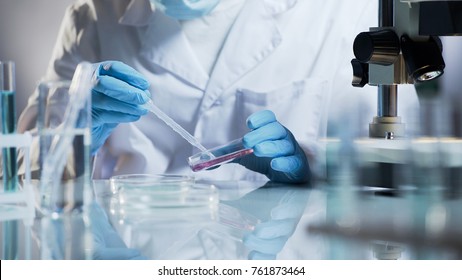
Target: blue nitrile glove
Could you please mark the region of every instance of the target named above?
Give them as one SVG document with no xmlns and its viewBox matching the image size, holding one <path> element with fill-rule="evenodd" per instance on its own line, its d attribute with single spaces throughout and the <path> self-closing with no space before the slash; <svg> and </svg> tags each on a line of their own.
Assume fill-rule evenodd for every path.
<svg viewBox="0 0 462 280">
<path fill-rule="evenodd" d="M 254 153 L 235 161 L 251 170 L 264 174 L 271 180 L 276 182 L 293 183 L 306 183 L 310 178 L 310 171 L 308 162 L 305 154 L 298 144 L 291 132 L 278 122 L 273 112 L 268 110 L 264 110 L 255 113 L 248 117 L 247 122 L 247 126 L 252 130 L 243 137 L 243 145 L 247 148 L 252 148 Z"/>
<path fill-rule="evenodd" d="M 296 227 L 298 221 L 287 219 L 289 220 L 273 221 L 265 222 L 257 225 L 252 233 L 246 235 L 243 240 L 244 245 L 251 250 L 248 256 L 249 259 L 256 260 L 269 260 L 276 259 L 277 254 L 282 250 L 288 239 L 293 233 Z"/>
<path fill-rule="evenodd" d="M 138 72 L 124 63 L 116 61 L 106 61 L 96 65 L 95 75 L 96 81 L 95 85 L 92 90 L 92 145 L 91 150 L 93 155 L 101 147 L 114 128 L 120 123 L 124 123 L 136 121 L 143 115 L 147 114 L 147 109 L 140 106 L 149 101 L 150 95 L 148 91 L 149 85 L 148 81 Z"/>
<path fill-rule="evenodd" d="M 111 225 L 107 216 L 103 209 L 97 204 L 93 203 L 90 208 L 90 218 L 93 240 L 93 259 L 100 260 L 134 260 L 147 259 L 138 250 L 127 247 L 118 234 Z"/>
<path fill-rule="evenodd" d="M 293 235 L 303 213 L 306 205 L 307 197 L 308 192 L 304 189 L 298 190 L 289 190 L 282 196 L 278 204 L 271 210 L 270 219 L 256 225 L 254 230 L 248 234 L 244 236 L 243 241 L 244 244 L 250 251 L 248 258 L 253 260 L 260 259 L 276 259 L 277 254 L 282 250 L 289 238 Z"/>
</svg>

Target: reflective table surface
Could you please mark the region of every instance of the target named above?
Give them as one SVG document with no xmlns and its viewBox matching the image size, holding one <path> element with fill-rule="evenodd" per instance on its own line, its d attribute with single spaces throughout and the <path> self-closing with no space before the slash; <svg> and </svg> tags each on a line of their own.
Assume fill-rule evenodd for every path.
<svg viewBox="0 0 462 280">
<path fill-rule="evenodd" d="M 96 259 L 300 259 L 462 259 L 462 192 L 454 191 L 410 188 L 399 191 L 383 188 L 340 186 L 319 182 L 313 185 L 287 185 L 268 182 L 233 181 L 194 182 L 196 186 L 214 186 L 213 190 L 207 189 L 204 196 L 191 198 L 181 195 L 174 204 L 172 198 L 164 194 L 129 196 L 117 189 L 107 180 L 93 181 L 95 201 L 91 206 L 90 214 L 83 220 L 90 223 L 88 236 L 67 226 L 62 226 L 52 234 L 44 230 L 43 218 L 37 217 L 32 236 L 33 250 L 32 258 L 74 258 L 72 254 L 56 254 L 51 247 L 49 254 L 43 254 L 45 239 L 63 240 L 59 234 L 90 242 L 92 250 L 86 257 Z"/>
</svg>

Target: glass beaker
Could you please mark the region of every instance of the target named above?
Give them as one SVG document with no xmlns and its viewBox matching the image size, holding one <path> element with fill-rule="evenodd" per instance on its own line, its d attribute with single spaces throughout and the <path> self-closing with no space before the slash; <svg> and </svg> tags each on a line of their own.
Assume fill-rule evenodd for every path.
<svg viewBox="0 0 462 280">
<path fill-rule="evenodd" d="M 92 66 L 87 63 L 81 63 L 77 68 L 72 81 L 53 81 L 40 83 L 39 88 L 38 117 L 37 124 L 40 146 L 39 160 L 40 168 L 40 184 L 41 206 L 44 216 L 42 220 L 42 259 L 91 259 L 91 245 L 92 241 L 88 216 L 88 210 L 92 197 L 90 170 L 91 120 L 91 106 Z"/>
<path fill-rule="evenodd" d="M 40 150 L 39 155 L 39 162 L 41 173 L 41 189 L 42 207 L 51 211 L 60 211 L 64 210 L 66 204 L 73 203 L 73 208 L 80 208 L 83 204 L 84 187 L 90 188 L 90 154 L 91 132 L 91 105 L 88 101 L 80 111 L 75 126 L 65 128 L 65 118 L 62 112 L 69 105 L 69 95 L 70 81 L 60 81 L 58 82 L 42 82 L 39 86 L 39 102 L 37 126 L 39 135 Z M 46 164 L 53 165 L 59 169 L 52 169 L 52 174 L 47 173 Z M 46 163 L 47 156 L 56 155 L 50 162 Z M 64 188 L 55 182 L 61 182 L 69 185 Z M 62 147 L 66 139 L 69 143 L 68 147 Z"/>
</svg>

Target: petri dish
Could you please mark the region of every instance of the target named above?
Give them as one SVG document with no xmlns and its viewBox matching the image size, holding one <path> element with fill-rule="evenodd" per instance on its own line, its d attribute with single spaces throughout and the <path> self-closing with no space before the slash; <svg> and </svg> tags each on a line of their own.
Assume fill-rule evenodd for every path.
<svg viewBox="0 0 462 280">
<path fill-rule="evenodd" d="M 121 190 L 128 191 L 134 193 L 140 192 L 159 193 L 167 193 L 182 192 L 186 190 L 189 185 L 194 184 L 194 177 L 181 175 L 161 174 L 129 174 L 125 175 L 118 175 L 110 178 L 111 189 L 115 193 Z"/>
<path fill-rule="evenodd" d="M 244 148 L 241 137 L 228 143 L 208 150 L 207 151 L 198 153 L 188 158 L 188 163 L 191 169 L 195 172 L 221 165 L 230 162 L 235 159 L 248 155 L 253 153 L 253 149 Z M 215 157 L 211 157 L 212 154 Z"/>
<path fill-rule="evenodd" d="M 208 184 L 189 184 L 185 189 L 180 192 L 144 192 L 138 191 L 134 192 L 130 189 L 121 188 L 118 194 L 117 199 L 112 210 L 118 217 L 131 222 L 145 220 L 180 219 L 184 217 L 204 216 L 215 217 L 219 201 L 218 191 L 214 185 Z"/>
</svg>

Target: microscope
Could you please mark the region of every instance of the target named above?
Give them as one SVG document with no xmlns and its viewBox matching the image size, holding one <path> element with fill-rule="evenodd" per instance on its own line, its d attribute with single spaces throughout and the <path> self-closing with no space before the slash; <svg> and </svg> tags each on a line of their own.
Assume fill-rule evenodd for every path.
<svg viewBox="0 0 462 280">
<path fill-rule="evenodd" d="M 442 55 L 443 46 L 438 36 L 447 36 L 462 35 L 462 0 L 438 0 L 379 0 L 379 26 L 371 28 L 368 32 L 361 32 L 355 39 L 353 49 L 356 58 L 351 61 L 353 69 L 353 78 L 352 85 L 356 87 L 362 87 L 367 84 L 378 87 L 378 93 L 377 114 L 369 125 L 369 137 L 374 138 L 382 138 L 391 139 L 405 136 L 405 126 L 398 115 L 398 91 L 397 84 L 418 84 L 433 80 L 443 74 L 445 65 Z"/>
<path fill-rule="evenodd" d="M 398 114 L 398 85 L 414 84 L 419 95 L 418 87 L 429 84 L 444 73 L 445 65 L 442 54 L 443 48 L 439 36 L 462 36 L 462 0 L 443 1 L 413 0 L 379 0 L 379 24 L 368 31 L 358 34 L 353 45 L 355 58 L 351 61 L 353 69 L 353 87 L 363 87 L 367 84 L 378 88 L 377 114 L 369 125 L 369 137 L 364 139 L 341 139 L 339 147 L 334 144 L 328 147 L 327 181 L 334 186 L 327 196 L 326 224 L 308 226 L 310 231 L 364 242 L 368 245 L 364 251 L 370 253 L 371 247 L 376 259 L 400 259 L 403 252 L 415 259 L 446 258 L 441 252 L 447 249 L 461 252 L 462 248 L 458 242 L 462 226 L 459 222 L 462 208 L 449 208 L 462 202 L 462 138 L 443 139 L 439 134 L 426 137 L 411 138 L 405 130 L 405 126 Z M 336 238 L 331 245 L 335 257 L 343 258 L 360 251 L 358 243 L 350 242 L 338 243 Z M 434 218 L 435 224 L 430 224 L 431 216 L 438 209 L 455 214 L 453 222 L 447 220 L 449 216 Z M 438 234 L 433 234 L 437 229 L 436 223 L 443 222 L 444 226 L 439 228 Z M 435 245 L 445 243 L 448 239 L 452 241 L 435 249 Z M 436 125 L 445 125 L 436 121 Z"/>
<path fill-rule="evenodd" d="M 439 77 L 444 73 L 445 63 L 442 56 L 443 46 L 438 36 L 453 36 L 462 35 L 462 0 L 441 0 L 437 1 L 421 0 L 379 0 L 378 13 L 379 17 L 378 27 L 371 27 L 369 31 L 358 34 L 354 41 L 353 48 L 355 57 L 351 62 L 353 69 L 353 76 L 352 85 L 356 87 L 363 87 L 367 84 L 378 88 L 377 113 L 369 124 L 369 138 L 355 140 L 357 160 L 355 164 L 359 165 L 358 180 L 360 185 L 377 186 L 393 189 L 402 183 L 403 178 L 409 177 L 406 173 L 409 168 L 409 160 L 418 161 L 429 166 L 446 165 L 444 156 L 439 156 L 439 163 L 431 153 L 440 153 L 438 149 L 447 149 L 443 152 L 454 157 L 459 158 L 452 145 L 459 145 L 459 143 L 441 144 L 438 139 L 433 141 L 438 143 L 434 146 L 429 142 L 422 154 L 417 156 L 409 156 L 409 149 L 417 149 L 416 146 L 409 148 L 411 144 L 409 137 L 411 129 L 405 130 L 405 125 L 398 114 L 398 85 L 413 84 L 416 88 L 421 105 L 422 103 L 422 89 L 436 83 L 431 81 Z M 451 171 L 455 174 L 462 170 L 462 164 L 457 161 L 456 168 L 451 167 Z M 460 175 L 455 179 L 450 179 L 451 185 L 460 184 L 462 180 Z M 438 120 L 431 120 L 437 127 L 442 125 Z M 432 116 L 425 116 L 425 125 Z M 425 160 L 420 160 L 421 155 Z"/>
</svg>

